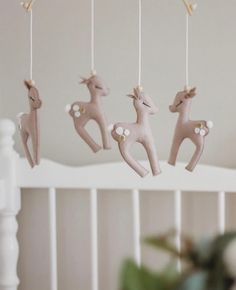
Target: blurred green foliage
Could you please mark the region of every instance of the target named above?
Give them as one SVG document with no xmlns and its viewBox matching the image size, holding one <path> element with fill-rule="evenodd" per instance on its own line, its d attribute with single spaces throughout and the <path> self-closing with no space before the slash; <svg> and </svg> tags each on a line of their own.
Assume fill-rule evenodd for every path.
<svg viewBox="0 0 236 290">
<path fill-rule="evenodd" d="M 156 250 L 168 252 L 171 258 L 171 263 L 161 272 L 151 270 L 143 265 L 139 266 L 131 259 L 125 261 L 122 268 L 120 280 L 120 290 L 228 290 L 233 289 L 234 281 L 236 281 L 236 277 L 231 277 L 229 275 L 223 258 L 224 252 L 228 245 L 234 240 L 236 240 L 236 233 L 234 232 L 224 234 L 211 239 L 203 239 L 196 244 L 192 239 L 182 236 L 182 248 L 180 253 L 173 243 L 174 233 L 171 232 L 165 235 L 149 237 L 144 240 L 147 245 L 151 246 Z M 176 264 L 177 259 L 181 259 L 184 264 L 184 268 L 180 273 L 177 269 Z"/>
</svg>

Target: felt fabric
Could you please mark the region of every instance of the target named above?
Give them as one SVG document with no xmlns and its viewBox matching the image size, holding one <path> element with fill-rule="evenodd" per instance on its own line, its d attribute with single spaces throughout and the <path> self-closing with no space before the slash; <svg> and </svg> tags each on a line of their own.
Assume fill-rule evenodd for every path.
<svg viewBox="0 0 236 290">
<path fill-rule="evenodd" d="M 101 98 L 106 96 L 109 94 L 109 90 L 101 78 L 97 75 L 93 75 L 87 79 L 83 78 L 81 83 L 86 84 L 90 93 L 91 98 L 89 102 L 82 102 L 78 101 L 73 103 L 72 105 L 68 105 L 66 109 L 73 120 L 75 129 L 78 134 L 88 145 L 95 153 L 102 149 L 102 146 L 96 143 L 92 137 L 88 133 L 85 128 L 85 126 L 90 120 L 94 120 L 99 126 L 102 138 L 103 149 L 111 149 L 111 143 L 107 120 L 104 112 L 102 106 Z"/>
<path fill-rule="evenodd" d="M 210 121 L 198 120 L 200 121 L 193 121 L 189 119 L 190 112 L 192 99 L 196 94 L 196 87 L 191 89 L 178 92 L 175 98 L 173 104 L 169 108 L 172 113 L 179 113 L 179 115 L 176 126 L 173 141 L 170 155 L 168 163 L 173 166 L 175 165 L 180 146 L 185 139 L 188 138 L 193 142 L 196 147 L 195 153 L 189 163 L 185 168 L 189 171 L 193 171 L 195 168 L 204 150 L 205 138 L 209 133 L 211 127 L 213 127 L 213 123 Z"/>
<path fill-rule="evenodd" d="M 136 142 L 141 143 L 145 149 L 147 153 L 152 171 L 154 176 L 160 174 L 161 172 L 155 146 L 155 144 L 151 128 L 149 121 L 149 115 L 156 114 L 158 109 L 151 98 L 140 89 L 140 87 L 134 88 L 134 93 L 128 96 L 133 99 L 133 104 L 137 114 L 137 119 L 135 123 L 119 123 L 115 124 L 112 133 L 113 138 L 118 142 L 119 149 L 122 156 L 129 166 L 137 172 L 141 177 L 144 177 L 150 172 L 145 168 L 137 161 L 133 158 L 130 152 L 132 145 Z"/>
<path fill-rule="evenodd" d="M 40 141 L 39 140 L 40 136 L 39 130 L 38 109 L 41 108 L 42 104 L 41 98 L 40 98 L 38 90 L 31 81 L 25 81 L 24 83 L 28 91 L 28 98 L 30 107 L 30 111 L 28 114 L 24 113 L 21 113 L 18 115 L 19 119 L 19 130 L 21 137 L 22 142 L 25 155 L 29 163 L 32 168 L 40 163 L 39 150 Z M 32 150 L 29 149 L 29 140 L 31 140 L 32 146 Z"/>
</svg>

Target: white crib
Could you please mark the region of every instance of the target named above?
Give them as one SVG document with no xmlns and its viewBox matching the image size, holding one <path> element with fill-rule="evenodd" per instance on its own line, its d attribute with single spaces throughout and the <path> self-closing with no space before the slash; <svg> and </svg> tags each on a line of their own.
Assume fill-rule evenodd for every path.
<svg viewBox="0 0 236 290">
<path fill-rule="evenodd" d="M 134 239 L 133 254 L 137 262 L 141 264 L 140 229 L 140 201 L 139 197 L 140 191 L 172 191 L 174 202 L 174 219 L 173 223 L 177 232 L 176 245 L 180 248 L 180 237 L 182 221 L 182 191 L 213 192 L 217 194 L 218 208 L 218 217 L 217 226 L 220 233 L 225 232 L 225 197 L 226 193 L 236 192 L 236 170 L 200 165 L 194 174 L 186 172 L 183 164 L 178 164 L 175 169 L 162 162 L 163 173 L 156 178 L 150 177 L 143 179 L 136 176 L 127 165 L 122 162 L 73 168 L 58 164 L 48 160 L 43 160 L 38 168 L 31 170 L 25 159 L 20 158 L 13 148 L 14 142 L 13 138 L 15 131 L 15 127 L 12 121 L 5 119 L 0 121 L 0 290 L 17 290 L 19 283 L 17 272 L 17 266 L 19 251 L 17 236 L 18 225 L 16 217 L 21 208 L 21 188 L 41 188 L 48 189 L 50 238 L 50 290 L 58 290 L 57 236 L 56 191 L 63 188 L 72 189 L 85 189 L 90 191 L 90 223 L 89 227 L 91 231 L 91 266 L 91 290 L 99 290 L 98 231 L 97 208 L 98 189 L 119 190 L 129 190 L 132 198 L 133 235 Z"/>
</svg>

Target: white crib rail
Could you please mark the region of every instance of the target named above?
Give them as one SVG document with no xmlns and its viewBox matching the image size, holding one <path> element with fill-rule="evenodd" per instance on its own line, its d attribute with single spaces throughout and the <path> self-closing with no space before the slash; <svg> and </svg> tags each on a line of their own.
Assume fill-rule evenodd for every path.
<svg viewBox="0 0 236 290">
<path fill-rule="evenodd" d="M 57 260 L 57 237 L 56 208 L 56 192 L 55 188 L 49 188 L 48 197 L 49 195 L 49 210 L 50 238 L 50 275 L 51 279 L 50 283 L 51 287 L 50 290 L 57 290 L 58 288 L 58 281 Z"/>
<path fill-rule="evenodd" d="M 98 212 L 97 207 L 98 209 L 97 200 L 97 190 L 95 189 L 91 189 L 90 192 L 90 198 L 91 226 L 91 242 L 92 262 L 91 260 L 92 266 L 92 290 L 97 290 L 99 289 L 98 268 L 98 220 L 97 215 L 98 217 Z"/>
<path fill-rule="evenodd" d="M 135 190 L 132 190 L 132 201 L 133 213 L 133 217 L 134 241 L 134 257 L 138 265 L 141 265 L 141 255 L 140 232 L 141 232 L 140 227 L 140 199 L 139 192 L 137 189 L 133 189 Z"/>
<path fill-rule="evenodd" d="M 185 171 L 183 164 L 178 164 L 174 169 L 162 161 L 163 174 L 155 178 L 150 176 L 144 179 L 138 177 L 123 163 L 102 164 L 76 168 L 69 167 L 46 160 L 42 160 L 40 167 L 31 170 L 25 160 L 19 158 L 13 148 L 14 124 L 8 120 L 0 120 L 0 260 L 0 290 L 16 290 L 19 283 L 17 275 L 18 245 L 16 237 L 17 227 L 16 216 L 20 208 L 20 196 L 18 188 L 48 188 L 50 237 L 50 264 L 51 290 L 58 290 L 57 256 L 56 189 L 64 188 L 85 189 L 90 191 L 91 226 L 92 278 L 91 290 L 99 290 L 98 245 L 98 189 L 130 190 L 132 200 L 133 216 L 134 256 L 138 264 L 141 264 L 140 225 L 140 191 L 172 191 L 175 207 L 175 215 L 173 223 L 177 232 L 176 241 L 177 248 L 181 249 L 182 207 L 182 191 L 207 192 L 214 192 L 218 194 L 218 228 L 220 233 L 225 232 L 225 219 L 226 209 L 225 198 L 227 192 L 236 192 L 236 170 L 199 165 L 195 173 L 191 174 Z M 181 265 L 179 261 L 177 269 L 181 270 Z"/>
<path fill-rule="evenodd" d="M 16 217 L 20 209 L 20 194 L 16 184 L 16 163 L 17 155 L 13 148 L 13 137 L 15 130 L 14 124 L 9 120 L 3 119 L 5 120 L 0 120 L 0 178 L 1 182 L 0 193 L 0 290 L 16 290 L 19 283 L 19 280 L 17 274 L 17 264 L 19 252 L 17 239 L 16 236 L 18 228 L 18 224 L 16 220 Z"/>
</svg>

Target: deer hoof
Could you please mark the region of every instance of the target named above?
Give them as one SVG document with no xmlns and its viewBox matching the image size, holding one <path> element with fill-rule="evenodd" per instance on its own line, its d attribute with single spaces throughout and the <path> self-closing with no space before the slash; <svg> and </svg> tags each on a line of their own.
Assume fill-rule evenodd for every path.
<svg viewBox="0 0 236 290">
<path fill-rule="evenodd" d="M 143 171 L 138 174 L 143 178 L 146 177 L 149 173 L 149 171 L 145 169 Z"/>
<path fill-rule="evenodd" d="M 194 169 L 192 167 L 188 166 L 186 166 L 185 169 L 190 172 L 193 172 Z"/>
</svg>

